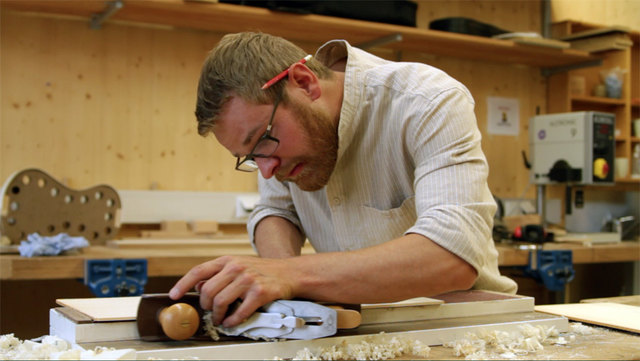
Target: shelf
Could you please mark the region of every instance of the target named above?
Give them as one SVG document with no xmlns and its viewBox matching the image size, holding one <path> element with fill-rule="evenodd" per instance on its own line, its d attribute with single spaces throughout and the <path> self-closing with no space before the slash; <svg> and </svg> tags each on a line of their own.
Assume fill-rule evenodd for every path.
<svg viewBox="0 0 640 361">
<path fill-rule="evenodd" d="M 283 37 L 293 41 L 324 42 L 333 39 L 345 39 L 354 45 L 373 41 L 396 34 L 402 35 L 402 40 L 384 45 L 388 49 L 411 51 L 476 60 L 518 64 L 550 68 L 593 63 L 599 59 L 585 51 L 573 49 L 562 49 L 525 44 L 520 44 L 510 40 L 503 40 L 425 29 L 310 14 L 296 14 L 272 11 L 262 8 L 201 1 L 165 0 L 122 0 L 123 6 L 110 17 L 107 22 L 114 20 L 153 24 L 160 24 L 178 27 L 205 30 L 223 33 L 245 31 L 260 31 Z M 100 1 L 43 0 L 2 0 L 1 4 L 3 8 L 23 11 L 84 17 L 88 20 L 93 16 L 104 11 L 107 5 Z"/>
<path fill-rule="evenodd" d="M 640 184 L 640 178 L 636 178 L 627 177 L 623 178 L 616 178 L 615 181 L 617 183 L 628 183 L 633 184 L 637 183 Z"/>
<path fill-rule="evenodd" d="M 625 101 L 622 99 L 611 98 L 591 96 L 572 96 L 570 100 L 575 103 L 589 104 L 587 103 L 603 105 L 621 106 L 625 105 Z"/>
</svg>

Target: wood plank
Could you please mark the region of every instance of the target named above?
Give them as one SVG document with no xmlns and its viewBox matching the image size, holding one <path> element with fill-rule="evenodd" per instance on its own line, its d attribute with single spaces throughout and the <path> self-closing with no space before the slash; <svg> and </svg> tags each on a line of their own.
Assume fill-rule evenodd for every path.
<svg viewBox="0 0 640 361">
<path fill-rule="evenodd" d="M 68 307 L 85 315 L 96 322 L 115 321 L 130 321 L 136 319 L 138 306 L 140 302 L 141 297 L 115 297 L 93 298 L 57 299 L 56 303 L 62 306 Z"/>
<path fill-rule="evenodd" d="M 590 303 L 568 304 L 546 305 L 535 306 L 535 311 L 564 316 L 572 320 L 619 329 L 632 332 L 640 333 L 640 307 L 622 304 L 610 303 Z"/>
<path fill-rule="evenodd" d="M 471 317 L 512 313 L 533 312 L 534 299 L 529 297 L 476 290 L 452 292 L 436 296 L 432 299 L 427 299 L 421 304 L 417 302 L 410 302 L 397 308 L 393 303 L 386 307 L 379 307 L 375 304 L 361 305 L 362 325 L 380 324 L 412 321 L 445 319 L 463 317 Z"/>
<path fill-rule="evenodd" d="M 92 342 L 100 342 L 113 341 L 114 338 L 120 341 L 133 340 L 139 340 L 139 335 L 135 321 L 119 321 L 95 323 L 93 322 L 81 322 L 75 321 L 68 316 L 68 311 L 65 311 L 66 307 L 50 308 L 49 317 L 49 334 L 59 337 L 73 343 Z"/>
<path fill-rule="evenodd" d="M 564 249 L 572 251 L 573 260 L 573 264 L 596 263 L 623 262 L 631 262 L 640 260 L 640 242 L 624 241 L 623 242 L 612 244 L 587 245 L 568 243 L 545 243 L 542 249 L 549 250 L 559 250 Z M 517 248 L 513 246 L 502 244 L 496 244 L 499 253 L 498 260 L 500 266 L 522 266 L 528 264 L 529 254 L 530 250 Z"/>
<path fill-rule="evenodd" d="M 146 239 L 131 239 L 113 240 L 106 243 L 108 247 L 120 249 L 154 249 L 163 248 L 168 249 L 189 247 L 194 248 L 221 247 L 243 247 L 241 248 L 251 247 L 250 240 L 243 235 L 240 235 L 236 238 L 230 237 L 218 238 L 204 237 L 200 238 L 198 237 L 194 238 L 192 233 L 189 238 Z"/>
<path fill-rule="evenodd" d="M 622 296 L 616 297 L 598 298 L 586 299 L 580 300 L 580 303 L 598 303 L 607 302 L 625 304 L 635 306 L 640 306 L 640 295 L 634 295 L 632 296 Z"/>
</svg>

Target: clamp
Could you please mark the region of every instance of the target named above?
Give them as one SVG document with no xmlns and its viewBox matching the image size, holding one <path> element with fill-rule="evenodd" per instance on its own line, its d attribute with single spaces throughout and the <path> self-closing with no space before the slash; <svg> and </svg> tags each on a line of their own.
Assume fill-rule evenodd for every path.
<svg viewBox="0 0 640 361">
<path fill-rule="evenodd" d="M 147 259 L 94 259 L 85 261 L 85 273 L 84 282 L 97 297 L 137 296 L 142 294 L 147 281 Z"/>
<path fill-rule="evenodd" d="M 575 271 L 573 267 L 572 254 L 572 250 L 552 250 L 532 249 L 529 254 L 529 263 L 524 269 L 524 273 L 543 283 L 550 291 L 560 291 L 564 290 L 565 285 L 573 280 L 575 275 Z"/>
</svg>

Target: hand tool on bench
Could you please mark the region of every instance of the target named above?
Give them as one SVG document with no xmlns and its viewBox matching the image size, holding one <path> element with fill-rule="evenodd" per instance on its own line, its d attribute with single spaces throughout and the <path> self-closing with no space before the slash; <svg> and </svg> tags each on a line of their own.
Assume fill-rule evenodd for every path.
<svg viewBox="0 0 640 361">
<path fill-rule="evenodd" d="M 272 339 L 276 338 L 293 339 L 312 339 L 334 335 L 338 329 L 357 327 L 361 321 L 361 315 L 357 310 L 345 309 L 340 306 L 328 306 L 308 301 L 294 300 L 276 300 L 262 307 L 245 321 L 237 326 L 226 328 L 218 326 L 218 331 L 229 336 L 242 336 L 251 338 Z M 147 341 L 156 341 L 169 339 L 182 340 L 207 335 L 200 323 L 205 312 L 199 305 L 199 293 L 188 293 L 179 300 L 173 300 L 166 294 L 150 294 L 142 295 L 138 308 L 137 317 L 137 327 L 141 339 Z"/>
</svg>

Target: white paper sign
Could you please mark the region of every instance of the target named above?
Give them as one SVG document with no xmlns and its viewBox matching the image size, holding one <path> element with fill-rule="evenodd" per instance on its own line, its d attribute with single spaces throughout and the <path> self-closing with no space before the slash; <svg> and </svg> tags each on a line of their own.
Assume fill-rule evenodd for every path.
<svg viewBox="0 0 640 361">
<path fill-rule="evenodd" d="M 517 98 L 487 97 L 487 105 L 488 113 L 487 117 L 488 129 L 487 128 L 488 134 L 505 135 L 510 135 L 515 136 L 519 135 L 519 101 Z"/>
</svg>

